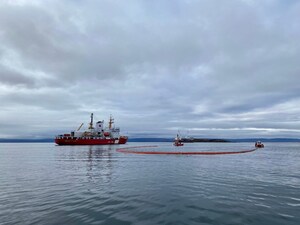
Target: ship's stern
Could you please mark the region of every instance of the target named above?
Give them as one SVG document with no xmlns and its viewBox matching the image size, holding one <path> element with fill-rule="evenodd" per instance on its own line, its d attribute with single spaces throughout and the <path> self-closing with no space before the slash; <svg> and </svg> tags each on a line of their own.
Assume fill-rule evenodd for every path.
<svg viewBox="0 0 300 225">
<path fill-rule="evenodd" d="M 121 136 L 120 135 L 118 144 L 126 144 L 128 139 L 128 137 L 126 136 Z"/>
</svg>

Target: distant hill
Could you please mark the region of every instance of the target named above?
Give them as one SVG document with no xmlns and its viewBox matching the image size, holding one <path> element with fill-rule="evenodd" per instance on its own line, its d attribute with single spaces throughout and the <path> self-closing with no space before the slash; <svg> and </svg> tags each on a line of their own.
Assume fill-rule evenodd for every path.
<svg viewBox="0 0 300 225">
<path fill-rule="evenodd" d="M 52 138 L 53 139 L 47 138 L 43 139 L 0 139 L 0 143 L 46 143 L 53 142 L 54 144 L 54 139 Z"/>
<path fill-rule="evenodd" d="M 128 142 L 173 142 L 174 140 L 174 138 L 130 138 L 129 137 Z"/>
<path fill-rule="evenodd" d="M 255 142 L 259 140 L 259 141 L 266 142 L 300 142 L 300 139 L 294 138 L 247 138 L 243 139 L 227 139 L 231 142 Z"/>
<path fill-rule="evenodd" d="M 183 140 L 182 138 L 183 142 L 187 142 L 191 143 L 196 142 L 230 142 L 229 140 L 221 139 L 213 139 L 203 138 L 199 138 L 187 139 L 183 138 Z"/>
<path fill-rule="evenodd" d="M 173 142 L 174 140 L 174 138 L 129 138 L 128 142 Z M 193 140 L 183 138 L 182 141 L 183 142 L 231 142 L 228 140 L 221 139 L 217 139 L 199 138 L 193 138 Z"/>
</svg>

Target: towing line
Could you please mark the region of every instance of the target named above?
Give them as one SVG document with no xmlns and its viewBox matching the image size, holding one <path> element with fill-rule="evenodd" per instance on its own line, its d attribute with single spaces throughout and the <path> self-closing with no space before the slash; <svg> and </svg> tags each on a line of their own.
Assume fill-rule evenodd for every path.
<svg viewBox="0 0 300 225">
<path fill-rule="evenodd" d="M 254 152 L 257 148 L 248 150 L 234 151 L 225 151 L 219 152 L 221 151 L 207 152 L 188 152 L 162 151 L 143 151 L 133 150 L 131 149 L 148 148 L 155 148 L 159 146 L 136 146 L 132 147 L 120 148 L 116 150 L 118 152 L 136 154 L 151 154 L 170 155 L 217 155 L 234 154 L 238 154 Z"/>
</svg>

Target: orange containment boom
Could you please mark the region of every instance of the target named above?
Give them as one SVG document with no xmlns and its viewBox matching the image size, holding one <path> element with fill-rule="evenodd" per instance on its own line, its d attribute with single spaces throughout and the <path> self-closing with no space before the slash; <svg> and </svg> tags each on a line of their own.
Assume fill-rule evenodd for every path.
<svg viewBox="0 0 300 225">
<path fill-rule="evenodd" d="M 159 147 L 157 146 L 135 146 L 133 147 L 120 148 L 116 150 L 116 151 L 124 153 L 139 154 L 151 154 L 170 155 L 215 155 L 234 154 L 239 154 L 252 152 L 256 150 L 256 147 L 255 149 L 236 151 L 218 151 L 200 152 L 187 152 L 169 151 L 142 151 L 136 150 L 134 149 L 145 148 L 150 148 Z"/>
</svg>

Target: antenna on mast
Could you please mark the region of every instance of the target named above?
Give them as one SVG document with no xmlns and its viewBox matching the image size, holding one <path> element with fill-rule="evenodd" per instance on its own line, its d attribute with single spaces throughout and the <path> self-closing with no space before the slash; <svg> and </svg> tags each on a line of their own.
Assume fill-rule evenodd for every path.
<svg viewBox="0 0 300 225">
<path fill-rule="evenodd" d="M 111 114 L 110 116 L 109 125 L 109 129 L 112 129 L 112 125 L 114 122 L 114 120 Z"/>
<path fill-rule="evenodd" d="M 89 129 L 94 129 L 93 126 L 93 113 L 91 113 L 91 121 L 89 125 Z"/>
</svg>

